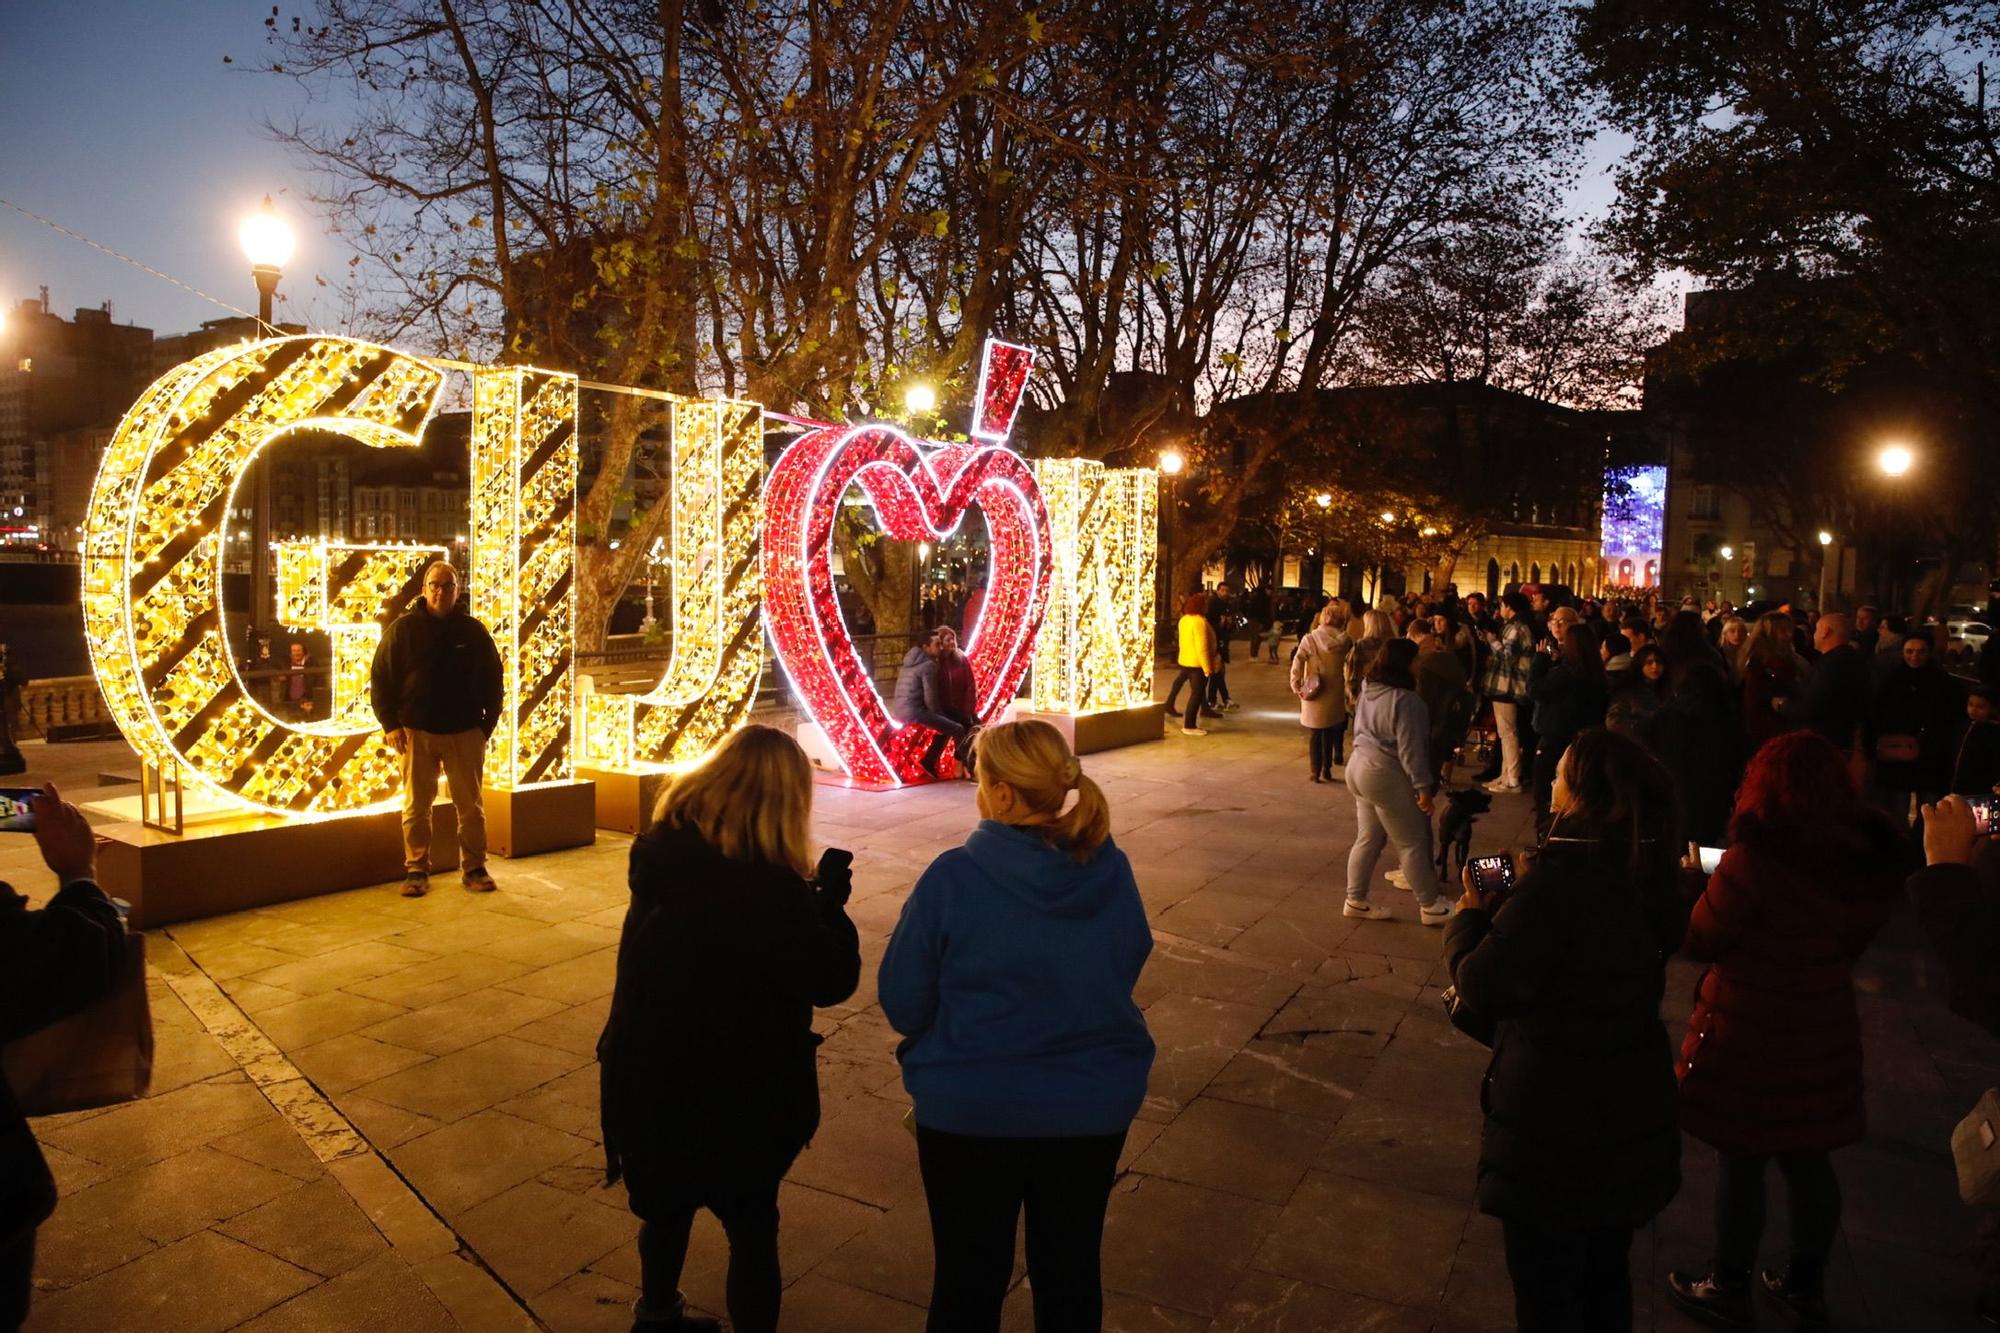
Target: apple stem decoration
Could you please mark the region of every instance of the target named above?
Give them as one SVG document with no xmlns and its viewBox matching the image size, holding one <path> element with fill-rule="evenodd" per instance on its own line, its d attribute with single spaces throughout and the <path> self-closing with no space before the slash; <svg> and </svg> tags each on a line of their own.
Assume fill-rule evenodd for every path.
<svg viewBox="0 0 2000 1333">
<path fill-rule="evenodd" d="M 860 485 L 886 535 L 896 540 L 940 542 L 955 532 L 971 505 L 982 509 L 990 537 L 988 594 L 965 646 L 977 686 L 976 713 L 981 725 L 996 721 L 1016 694 L 1049 601 L 1053 565 L 1048 512 L 1030 466 L 1005 445 L 1034 359 L 1029 348 L 989 339 L 985 349 L 969 445 L 920 440 L 884 423 L 850 426 L 814 423 L 777 460 L 766 486 L 762 551 L 767 629 L 796 695 L 857 783 L 890 787 L 928 780 L 920 760 L 936 734 L 928 727 L 892 719 L 852 638 L 837 599 L 832 571 L 833 529 L 842 497 L 850 485 Z"/>
</svg>

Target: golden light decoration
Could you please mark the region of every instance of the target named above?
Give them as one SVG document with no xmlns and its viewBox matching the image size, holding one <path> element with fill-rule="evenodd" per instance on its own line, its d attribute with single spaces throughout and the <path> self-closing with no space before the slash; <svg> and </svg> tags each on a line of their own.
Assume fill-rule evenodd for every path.
<svg viewBox="0 0 2000 1333">
<path fill-rule="evenodd" d="M 1035 462 L 1035 475 L 1048 509 L 1054 557 L 1054 581 L 1048 611 L 1034 649 L 1031 703 L 1036 711 L 1078 714 L 1134 707 L 1150 702 L 1153 689 L 1153 619 L 1156 594 L 1157 474 L 1151 469 L 1110 470 L 1089 459 L 1046 459 Z"/>
<path fill-rule="evenodd" d="M 370 701 L 370 680 L 374 656 L 385 626 L 420 599 L 422 574 L 431 563 L 450 558 L 447 548 L 407 544 L 358 544 L 288 541 L 276 545 L 279 621 L 288 628 L 326 632 L 332 645 L 328 715 L 324 721 L 297 724 L 300 731 L 351 732 L 379 726 Z"/>
<path fill-rule="evenodd" d="M 398 761 L 372 721 L 358 727 L 302 726 L 276 717 L 247 689 L 227 643 L 220 599 L 224 529 L 241 477 L 260 451 L 293 431 L 327 431 L 378 448 L 417 448 L 442 386 L 442 373 L 423 361 L 381 346 L 340 337 L 303 336 L 264 340 L 217 350 L 168 371 L 139 397 L 107 447 L 90 503 L 82 542 L 85 633 L 96 677 L 113 718 L 140 756 L 163 773 L 183 768 L 192 782 L 241 805 L 281 813 L 357 811 L 391 806 L 399 781 Z"/>
<path fill-rule="evenodd" d="M 574 668 L 575 584 L 575 509 L 578 474 L 576 433 L 577 377 L 521 367 L 485 367 L 473 373 L 474 416 L 471 437 L 471 612 L 490 630 L 503 663 L 503 711 L 489 744 L 483 780 L 495 790 L 511 790 L 529 784 L 573 777 L 572 722 L 576 699 Z"/>
<path fill-rule="evenodd" d="M 675 399 L 672 403 L 670 543 L 672 558 L 672 655 L 660 682 L 645 694 L 593 694 L 584 696 L 584 754 L 590 766 L 625 773 L 698 760 L 744 720 L 755 700 L 763 655 L 760 497 L 764 481 L 762 411 L 756 404 L 728 401 Z"/>
</svg>

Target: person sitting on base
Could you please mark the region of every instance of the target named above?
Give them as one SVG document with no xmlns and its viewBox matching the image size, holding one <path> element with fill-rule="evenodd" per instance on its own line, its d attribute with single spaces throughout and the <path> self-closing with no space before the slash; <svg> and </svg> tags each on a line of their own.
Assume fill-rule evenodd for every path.
<svg viewBox="0 0 2000 1333">
<path fill-rule="evenodd" d="M 449 781 L 457 821 L 463 884 L 472 891 L 489 892 L 497 887 L 485 867 L 486 841 L 482 797 L 482 772 L 485 747 L 502 714 L 503 666 L 491 635 L 483 625 L 459 607 L 458 574 L 450 563 L 438 560 L 425 569 L 421 604 L 392 623 L 377 649 L 371 671 L 371 703 L 389 741 L 402 760 L 406 872 L 401 891 L 408 898 L 427 892 L 432 820 L 440 765 Z"/>
<path fill-rule="evenodd" d="M 925 774 L 934 779 L 943 777 L 939 768 L 946 744 L 957 742 L 956 754 L 965 755 L 967 727 L 946 714 L 938 660 L 941 651 L 939 631 L 926 632 L 908 651 L 900 664 L 889 712 L 899 722 L 927 727 L 936 733 L 919 762 Z"/>
<path fill-rule="evenodd" d="M 936 658 L 943 714 L 965 728 L 965 737 L 956 750 L 967 777 L 976 777 L 976 743 L 981 727 L 978 715 L 978 682 L 969 657 L 961 650 L 957 632 L 946 626 L 937 631 L 938 652 Z"/>
</svg>

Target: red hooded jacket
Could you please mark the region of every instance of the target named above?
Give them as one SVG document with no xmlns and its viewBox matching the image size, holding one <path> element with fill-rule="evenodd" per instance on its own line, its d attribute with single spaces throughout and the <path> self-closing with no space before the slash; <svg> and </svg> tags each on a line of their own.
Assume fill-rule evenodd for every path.
<svg viewBox="0 0 2000 1333">
<path fill-rule="evenodd" d="M 1728 1154 L 1747 1155 L 1830 1150 L 1860 1140 L 1865 1134 L 1861 1037 L 1852 979 L 1852 966 L 1886 920 L 1913 865 L 1913 849 L 1892 823 L 1881 817 L 1840 833 L 1831 829 L 1773 831 L 1729 848 L 1694 908 L 1683 951 L 1692 960 L 1710 964 L 1697 985 L 1696 1004 L 1677 1060 L 1683 1129 Z"/>
</svg>

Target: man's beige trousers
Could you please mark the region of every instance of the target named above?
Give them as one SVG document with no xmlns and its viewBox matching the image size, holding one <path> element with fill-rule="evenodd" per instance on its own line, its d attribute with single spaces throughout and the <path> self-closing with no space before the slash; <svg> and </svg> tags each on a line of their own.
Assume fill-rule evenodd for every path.
<svg viewBox="0 0 2000 1333">
<path fill-rule="evenodd" d="M 402 759 L 404 788 L 403 829 L 407 871 L 428 874 L 432 827 L 432 808 L 437 796 L 439 771 L 442 766 L 456 812 L 462 872 L 485 866 L 487 847 L 481 781 L 486 738 L 478 728 L 452 734 L 429 733 L 406 727 L 407 744 Z"/>
</svg>

